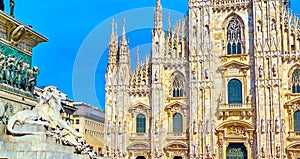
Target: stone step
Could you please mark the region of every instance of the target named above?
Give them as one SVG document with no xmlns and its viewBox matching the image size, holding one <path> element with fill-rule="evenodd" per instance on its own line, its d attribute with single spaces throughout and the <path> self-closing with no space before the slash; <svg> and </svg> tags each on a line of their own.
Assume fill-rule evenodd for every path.
<svg viewBox="0 0 300 159">
<path fill-rule="evenodd" d="M 17 151 L 10 151 L 0 150 L 0 158 L 15 159 L 89 159 L 88 155 L 82 155 L 69 153 L 53 152 L 47 152 L 29 151 L 25 151 L 21 152 Z"/>
</svg>

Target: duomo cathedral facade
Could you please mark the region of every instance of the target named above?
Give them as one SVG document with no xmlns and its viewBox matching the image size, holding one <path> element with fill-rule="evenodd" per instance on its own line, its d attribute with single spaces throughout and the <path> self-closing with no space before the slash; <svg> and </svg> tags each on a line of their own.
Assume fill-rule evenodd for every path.
<svg viewBox="0 0 300 159">
<path fill-rule="evenodd" d="M 105 141 L 106 149 L 105 156 L 109 158 L 144 159 L 199 159 L 264 159 L 288 158 L 293 159 L 300 158 L 300 20 L 288 7 L 288 1 L 282 0 L 188 0 L 188 15 L 173 27 L 169 26 L 167 31 L 163 29 L 162 7 L 160 0 L 156 0 L 154 27 L 152 33 L 152 44 L 151 55 L 147 62 L 131 71 L 130 50 L 123 25 L 122 37 L 119 42 L 114 23 L 109 46 L 108 64 L 106 75 L 106 120 Z"/>
</svg>

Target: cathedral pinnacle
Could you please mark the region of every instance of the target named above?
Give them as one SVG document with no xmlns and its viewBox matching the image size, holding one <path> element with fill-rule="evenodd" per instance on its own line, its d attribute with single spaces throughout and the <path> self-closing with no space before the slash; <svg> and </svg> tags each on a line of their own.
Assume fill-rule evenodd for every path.
<svg viewBox="0 0 300 159">
<path fill-rule="evenodd" d="M 160 0 L 156 0 L 155 16 L 155 24 L 154 28 L 157 29 L 162 29 L 163 25 L 162 27 L 162 9 L 161 2 Z"/>
<path fill-rule="evenodd" d="M 137 46 L 136 49 L 136 69 L 140 68 L 140 61 L 139 50 L 139 46 Z"/>
<path fill-rule="evenodd" d="M 113 18 L 112 21 L 112 26 L 111 35 L 110 44 L 114 44 L 113 43 L 115 39 L 115 30 L 114 32 L 115 22 Z"/>
<path fill-rule="evenodd" d="M 122 18 L 123 26 L 122 32 L 122 36 L 121 45 L 127 45 L 126 37 L 125 24 L 125 18 Z"/>
<path fill-rule="evenodd" d="M 172 33 L 171 32 L 171 21 L 170 14 L 171 14 L 169 10 L 168 15 L 168 34 Z"/>
</svg>

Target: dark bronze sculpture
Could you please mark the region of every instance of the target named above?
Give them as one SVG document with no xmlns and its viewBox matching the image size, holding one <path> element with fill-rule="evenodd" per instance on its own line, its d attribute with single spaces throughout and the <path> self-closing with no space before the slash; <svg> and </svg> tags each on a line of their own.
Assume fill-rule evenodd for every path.
<svg viewBox="0 0 300 159">
<path fill-rule="evenodd" d="M 10 0 L 10 14 L 13 18 L 14 16 L 14 12 L 15 0 Z M 4 1 L 4 0 L 0 0 L 0 8 L 3 12 L 5 8 Z"/>
<path fill-rule="evenodd" d="M 14 8 L 15 4 L 14 0 L 10 0 L 10 14 L 13 18 L 14 16 Z"/>
<path fill-rule="evenodd" d="M 0 0 L 0 8 L 3 12 L 4 10 L 4 0 Z"/>
</svg>

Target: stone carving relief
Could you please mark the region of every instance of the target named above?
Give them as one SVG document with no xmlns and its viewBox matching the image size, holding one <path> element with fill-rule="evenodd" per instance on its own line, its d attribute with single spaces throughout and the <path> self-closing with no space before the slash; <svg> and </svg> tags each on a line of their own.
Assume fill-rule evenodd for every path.
<svg viewBox="0 0 300 159">
<path fill-rule="evenodd" d="M 155 144 L 155 149 L 154 150 L 150 155 L 154 158 L 161 158 L 164 154 L 158 150 L 158 146 L 156 145 Z"/>
<path fill-rule="evenodd" d="M 172 113 L 178 113 L 182 112 L 184 116 L 186 115 L 186 111 L 187 107 L 185 104 L 179 102 L 176 102 L 172 103 L 166 106 L 165 110 L 168 114 L 169 117 Z"/>
<path fill-rule="evenodd" d="M 246 133 L 246 129 L 244 127 L 234 126 L 230 126 L 232 127 L 228 127 L 227 130 L 228 135 L 245 135 Z"/>
<path fill-rule="evenodd" d="M 134 117 L 137 115 L 135 114 L 139 114 L 141 113 L 147 116 L 146 114 L 149 114 L 150 110 L 150 107 L 149 106 L 142 103 L 139 103 L 135 104 L 136 105 L 130 107 L 129 110 L 130 114 L 131 112 L 132 117 Z"/>
<path fill-rule="evenodd" d="M 7 126 L 7 130 L 14 136 L 21 135 L 35 135 L 39 134 L 42 135 L 46 135 L 54 137 L 59 144 L 67 145 L 72 146 L 76 149 L 77 153 L 86 154 L 90 154 L 91 159 L 94 153 L 89 146 L 84 145 L 85 141 L 82 138 L 82 134 L 78 133 L 68 122 L 64 121 L 60 113 L 61 111 L 65 112 L 61 104 L 63 98 L 65 98 L 60 91 L 58 91 L 56 87 L 50 86 L 44 88 L 39 98 L 39 101 L 35 107 L 31 110 L 23 110 L 16 113 L 9 118 Z M 21 129 L 16 128 L 17 125 L 23 127 L 21 126 L 26 126 L 33 125 L 46 127 L 47 132 L 41 131 L 33 132 L 35 131 L 25 131 Z"/>
<path fill-rule="evenodd" d="M 34 89 L 36 85 L 36 80 L 39 73 L 39 71 L 37 67 L 33 67 L 33 69 L 30 69 L 30 65 L 22 60 L 22 59 L 17 58 L 16 59 L 14 55 L 9 55 L 7 56 L 3 55 L 3 48 L 1 48 L 0 57 L 0 83 L 3 83 L 7 85 L 33 93 Z"/>
</svg>

